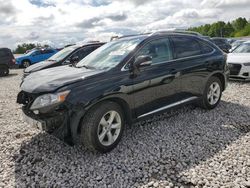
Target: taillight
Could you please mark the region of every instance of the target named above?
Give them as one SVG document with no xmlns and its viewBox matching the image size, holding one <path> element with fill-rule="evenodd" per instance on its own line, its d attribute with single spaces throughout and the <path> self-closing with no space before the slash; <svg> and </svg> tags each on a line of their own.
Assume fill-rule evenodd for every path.
<svg viewBox="0 0 250 188">
<path fill-rule="evenodd" d="M 15 58 L 12 59 L 12 64 L 15 64 L 16 62 Z"/>
</svg>

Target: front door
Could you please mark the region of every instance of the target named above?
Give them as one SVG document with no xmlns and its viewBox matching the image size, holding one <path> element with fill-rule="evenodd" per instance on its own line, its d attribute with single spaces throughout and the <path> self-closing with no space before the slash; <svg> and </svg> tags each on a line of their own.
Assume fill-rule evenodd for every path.
<svg viewBox="0 0 250 188">
<path fill-rule="evenodd" d="M 140 68 L 139 72 L 135 75 L 133 88 L 134 92 L 134 102 L 136 114 L 137 117 L 143 117 L 154 113 L 155 112 L 161 111 L 161 108 L 177 101 L 178 101 L 178 94 L 180 85 L 179 78 L 178 79 L 179 74 L 177 69 L 173 60 L 173 56 L 171 44 L 169 38 L 165 37 L 164 38 L 160 38 L 147 43 L 137 52 L 134 59 L 142 55 L 148 55 L 152 57 L 152 62 L 151 66 Z"/>
</svg>

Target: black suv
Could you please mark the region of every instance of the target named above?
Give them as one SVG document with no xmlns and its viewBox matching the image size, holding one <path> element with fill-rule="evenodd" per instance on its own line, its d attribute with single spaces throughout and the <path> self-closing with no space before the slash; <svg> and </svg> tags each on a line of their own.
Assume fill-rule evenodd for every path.
<svg viewBox="0 0 250 188">
<path fill-rule="evenodd" d="M 47 60 L 30 66 L 24 70 L 24 77 L 28 75 L 33 72 L 58 66 L 71 64 L 75 65 L 77 63 L 89 54 L 104 44 L 106 43 L 98 42 L 90 42 L 80 45 L 72 45 L 65 48 L 61 50 Z"/>
<path fill-rule="evenodd" d="M 13 68 L 15 65 L 15 59 L 10 49 L 6 48 L 0 48 L 0 76 L 7 76 L 9 73 L 9 68 Z"/>
<path fill-rule="evenodd" d="M 126 124 L 131 125 L 134 121 L 145 118 L 182 104 L 195 103 L 206 109 L 214 109 L 220 101 L 222 93 L 226 88 L 229 71 L 226 62 L 226 55 L 214 44 L 197 36 L 187 34 L 162 32 L 155 33 L 121 38 L 104 45 L 79 62 L 75 67 L 65 66 L 40 71 L 25 78 L 21 86 L 22 91 L 18 94 L 17 102 L 23 105 L 23 110 L 25 119 L 40 128 L 66 141 L 85 145 L 88 149 L 106 152 L 114 148 L 120 140 Z"/>
<path fill-rule="evenodd" d="M 232 46 L 231 46 L 226 38 L 217 37 L 213 37 L 215 38 L 212 38 L 212 41 L 222 50 L 227 53 L 229 53 Z"/>
</svg>

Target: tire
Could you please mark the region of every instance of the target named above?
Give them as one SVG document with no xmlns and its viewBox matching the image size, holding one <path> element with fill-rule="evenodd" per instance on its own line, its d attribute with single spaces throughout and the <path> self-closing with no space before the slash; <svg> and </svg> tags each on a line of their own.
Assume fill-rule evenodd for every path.
<svg viewBox="0 0 250 188">
<path fill-rule="evenodd" d="M 121 139 L 125 127 L 124 120 L 124 116 L 122 111 L 119 105 L 113 102 L 104 102 L 94 107 L 86 114 L 81 122 L 80 143 L 84 145 L 88 149 L 94 151 L 98 151 L 103 153 L 108 152 L 115 148 Z M 115 126 L 117 128 L 111 128 Z M 114 116 L 113 121 L 111 120 Z"/>
<path fill-rule="evenodd" d="M 199 101 L 198 105 L 203 108 L 209 110 L 214 109 L 220 102 L 222 94 L 222 84 L 219 78 L 217 77 L 212 77 L 207 81 L 206 86 L 204 90 L 203 95 Z M 218 88 L 216 91 L 215 88 Z M 213 90 L 212 92 L 212 88 L 214 88 Z"/>
<path fill-rule="evenodd" d="M 22 63 L 22 67 L 26 68 L 30 66 L 31 65 L 30 61 L 26 60 L 25 59 Z"/>
<path fill-rule="evenodd" d="M 9 74 L 9 68 L 6 66 L 0 66 L 0 74 L 1 78 L 3 76 L 8 76 Z"/>
</svg>

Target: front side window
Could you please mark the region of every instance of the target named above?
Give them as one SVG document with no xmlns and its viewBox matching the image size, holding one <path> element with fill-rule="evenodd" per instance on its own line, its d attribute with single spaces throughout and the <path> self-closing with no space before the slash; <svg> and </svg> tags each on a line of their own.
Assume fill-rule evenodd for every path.
<svg viewBox="0 0 250 188">
<path fill-rule="evenodd" d="M 35 51 L 31 54 L 35 56 L 37 55 L 40 55 L 42 53 L 39 51 Z M 28 54 L 27 53 L 27 55 L 28 55 Z"/>
<path fill-rule="evenodd" d="M 55 52 L 54 51 L 50 49 L 46 50 L 41 51 L 44 53 L 42 54 L 47 54 Z"/>
<path fill-rule="evenodd" d="M 94 48 L 92 47 L 86 47 L 78 51 L 76 55 L 78 56 L 80 60 L 87 56 L 88 55 L 93 51 L 94 51 Z"/>
<path fill-rule="evenodd" d="M 170 44 L 170 42 L 168 38 L 163 38 L 165 39 L 158 39 L 151 42 L 150 42 L 143 47 L 137 54 L 135 58 L 135 59 L 139 56 L 151 56 L 152 60 L 152 64 L 155 64 L 165 62 L 173 59 L 172 50 Z"/>
<path fill-rule="evenodd" d="M 201 47 L 199 43 L 195 39 L 186 37 L 172 37 L 172 38 L 174 45 L 175 52 L 176 56 L 176 58 L 183 58 L 197 55 L 201 55 L 202 53 Z"/>
</svg>

